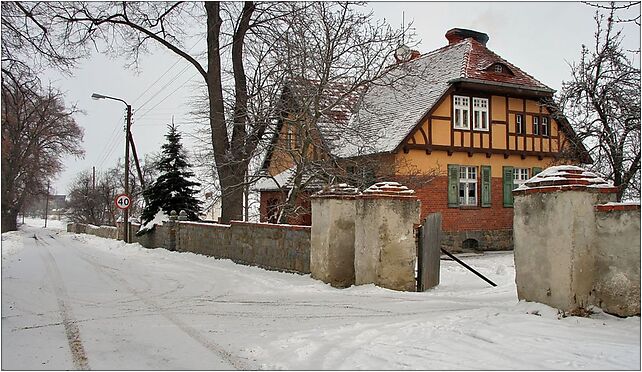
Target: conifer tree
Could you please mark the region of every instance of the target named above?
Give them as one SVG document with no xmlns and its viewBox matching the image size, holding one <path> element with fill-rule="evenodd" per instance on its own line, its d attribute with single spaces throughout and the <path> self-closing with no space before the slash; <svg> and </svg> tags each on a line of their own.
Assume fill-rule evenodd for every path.
<svg viewBox="0 0 642 372">
<path fill-rule="evenodd" d="M 193 188 L 201 185 L 190 180 L 195 175 L 190 169 L 191 165 L 187 162 L 185 152 L 181 143 L 181 135 L 177 132 L 175 124 L 168 125 L 169 131 L 165 136 L 167 142 L 163 144 L 161 158 L 157 165 L 160 175 L 152 185 L 143 192 L 148 202 L 141 216 L 142 223 L 147 223 L 153 219 L 159 210 L 163 210 L 168 216 L 173 209 L 177 212 L 185 210 L 188 220 L 198 220 L 198 213 L 200 209 L 200 203 L 195 196 L 197 190 Z"/>
</svg>

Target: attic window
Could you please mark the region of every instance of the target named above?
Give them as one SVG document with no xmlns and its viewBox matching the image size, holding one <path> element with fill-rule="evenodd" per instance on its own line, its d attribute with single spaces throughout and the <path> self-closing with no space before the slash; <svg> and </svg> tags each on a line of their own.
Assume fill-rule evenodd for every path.
<svg viewBox="0 0 642 372">
<path fill-rule="evenodd" d="M 512 71 L 504 64 L 502 63 L 493 63 L 485 70 L 500 74 L 504 74 L 513 75 Z"/>
</svg>

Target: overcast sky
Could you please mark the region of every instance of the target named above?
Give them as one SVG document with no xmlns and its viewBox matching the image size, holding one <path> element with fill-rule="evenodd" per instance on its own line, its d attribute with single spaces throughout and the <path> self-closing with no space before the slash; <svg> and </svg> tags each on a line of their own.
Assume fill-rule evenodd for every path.
<svg viewBox="0 0 642 372">
<path fill-rule="evenodd" d="M 84 159 L 64 158 L 66 168 L 52 184 L 56 193 L 65 194 L 77 172 L 96 166 L 97 172 L 115 166 L 117 158 L 124 156 L 124 105 L 120 102 L 90 99 L 92 92 L 118 97 L 130 103 L 134 110 L 132 132 L 141 159 L 146 153 L 159 151 L 168 124 L 174 114 L 174 120 L 185 134 L 185 143 L 189 148 L 194 142 L 190 135 L 196 127 L 189 116 L 190 98 L 196 95 L 201 76 L 187 62 L 159 48 L 154 54 L 142 58 L 138 73 L 124 67 L 126 61 L 97 54 L 84 62 L 71 78 L 49 71 L 44 77 L 66 94 L 66 102 L 76 104 L 86 113 L 75 118 L 85 131 L 84 146 L 86 152 Z M 553 89 L 559 90 L 563 81 L 571 79 L 568 63 L 578 60 L 582 43 L 592 47 L 595 24 L 593 17 L 595 9 L 578 2 L 460 2 L 456 3 L 434 2 L 371 2 L 368 6 L 372 8 L 376 18 L 385 19 L 395 27 L 400 27 L 404 11 L 406 23 L 412 21 L 420 44 L 416 48 L 425 53 L 446 45 L 445 32 L 454 27 L 471 29 L 487 33 L 490 37 L 487 47 Z M 638 49 L 640 44 L 640 28 L 632 25 L 624 28 L 624 46 L 630 49 Z M 639 55 L 635 62 L 639 65 Z"/>
</svg>

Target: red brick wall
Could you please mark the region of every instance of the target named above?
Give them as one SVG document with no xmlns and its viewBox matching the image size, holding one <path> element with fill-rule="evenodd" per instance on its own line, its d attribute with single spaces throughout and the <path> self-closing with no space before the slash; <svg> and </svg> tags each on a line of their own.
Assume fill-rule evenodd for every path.
<svg viewBox="0 0 642 372">
<path fill-rule="evenodd" d="M 486 208 L 476 207 L 466 207 L 448 208 L 448 178 L 444 175 L 436 178 L 424 187 L 419 189 L 415 189 L 418 197 L 421 201 L 421 221 L 430 213 L 440 212 L 442 215 L 442 230 L 451 232 L 464 231 L 492 230 L 511 229 L 513 220 L 513 208 L 507 208 L 503 207 L 503 201 L 502 178 L 492 178 L 491 185 L 491 207 Z M 478 200 L 481 196 L 480 183 L 478 183 Z"/>
<path fill-rule="evenodd" d="M 297 205 L 301 206 L 305 212 L 298 216 L 289 219 L 286 223 L 293 225 L 300 225 L 311 226 L 311 205 L 309 195 L 303 194 L 298 197 Z M 278 205 L 282 204 L 284 200 L 284 194 L 278 191 L 262 191 L 260 194 L 260 222 L 268 222 L 268 203 L 272 199 L 276 200 Z M 269 221 L 272 222 L 276 223 L 276 221 Z"/>
<path fill-rule="evenodd" d="M 450 232 L 512 229 L 513 217 L 513 208 L 503 208 L 503 187 L 501 178 L 492 178 L 491 187 L 491 207 L 486 208 L 478 207 L 466 207 L 448 208 L 448 177 L 440 176 L 421 188 L 416 188 L 417 197 L 421 200 L 421 221 L 430 213 L 440 212 L 442 216 L 442 231 Z M 261 222 L 267 222 L 268 206 L 268 200 L 274 198 L 281 204 L 284 196 L 279 192 L 270 191 L 268 192 L 261 192 L 260 205 Z M 310 215 L 308 214 L 289 220 L 288 224 L 305 225 L 310 225 Z M 310 210 L 310 202 L 306 194 L 303 199 L 299 199 L 299 204 Z M 478 199 L 481 199 L 481 183 L 478 183 Z"/>
</svg>

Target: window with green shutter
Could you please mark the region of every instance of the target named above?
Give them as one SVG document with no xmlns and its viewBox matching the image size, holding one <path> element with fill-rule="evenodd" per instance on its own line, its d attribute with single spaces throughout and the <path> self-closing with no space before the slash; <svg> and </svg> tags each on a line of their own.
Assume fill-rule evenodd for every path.
<svg viewBox="0 0 642 372">
<path fill-rule="evenodd" d="M 453 164 L 448 164 L 448 207 L 459 207 L 459 177 L 460 169 L 459 165 Z"/>
<path fill-rule="evenodd" d="M 503 166 L 503 203 L 504 207 L 513 207 L 513 198 L 512 191 L 514 187 L 513 172 L 513 167 L 509 166 Z"/>
<path fill-rule="evenodd" d="M 481 193 L 481 207 L 491 207 L 491 166 L 482 166 L 481 169 L 482 188 Z"/>
<path fill-rule="evenodd" d="M 532 174 L 531 178 L 532 177 L 536 175 L 542 171 L 542 168 L 538 167 L 533 167 L 532 170 Z"/>
</svg>

